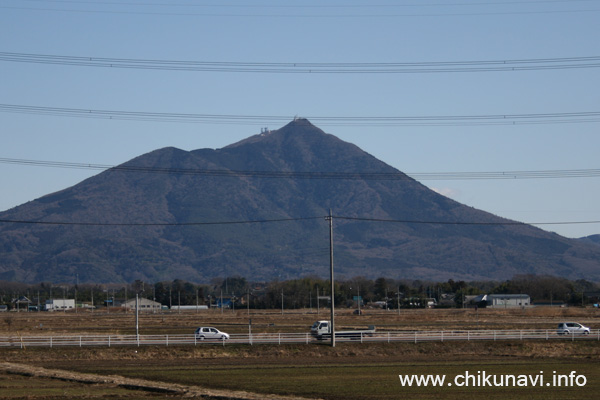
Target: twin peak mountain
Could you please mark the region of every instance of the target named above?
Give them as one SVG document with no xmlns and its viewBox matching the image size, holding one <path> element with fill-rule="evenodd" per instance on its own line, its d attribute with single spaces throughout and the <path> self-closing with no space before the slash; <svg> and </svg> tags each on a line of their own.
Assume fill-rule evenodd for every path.
<svg viewBox="0 0 600 400">
<path fill-rule="evenodd" d="M 309 276 L 329 276 L 329 226 L 324 217 L 333 209 L 335 267 L 338 278 L 353 277 L 430 280 L 434 281 L 508 279 L 517 274 L 545 274 L 576 279 L 600 280 L 600 246 L 566 238 L 523 224 L 502 224 L 510 221 L 461 204 L 435 192 L 355 146 L 326 133 L 304 119 L 296 119 L 280 129 L 261 133 L 220 149 L 181 150 L 174 148 L 157 149 L 85 180 L 76 185 L 0 213 L 2 220 L 49 222 L 58 224 L 4 223 L 0 225 L 0 280 L 27 282 L 72 282 L 77 275 L 80 282 L 131 282 L 138 279 L 148 282 L 178 279 L 205 283 L 216 277 L 242 276 L 251 281 L 287 280 Z"/>
</svg>

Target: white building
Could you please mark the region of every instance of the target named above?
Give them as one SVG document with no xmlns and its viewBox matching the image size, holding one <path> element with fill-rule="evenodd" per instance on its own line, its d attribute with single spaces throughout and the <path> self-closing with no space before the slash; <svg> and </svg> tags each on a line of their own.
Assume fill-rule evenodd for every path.
<svg viewBox="0 0 600 400">
<path fill-rule="evenodd" d="M 472 303 L 477 304 L 485 301 L 487 307 L 494 308 L 520 308 L 527 307 L 531 306 L 531 300 L 529 295 L 525 294 L 493 294 L 489 295 L 482 295 L 475 297 L 472 301 Z"/>
<path fill-rule="evenodd" d="M 149 312 L 161 311 L 162 305 L 158 302 L 144 298 L 138 298 L 138 310 L 141 311 L 151 311 Z M 136 306 L 136 299 L 134 298 L 128 300 L 121 304 L 121 306 L 128 310 L 135 310 Z"/>
<path fill-rule="evenodd" d="M 45 311 L 58 311 L 71 310 L 75 309 L 75 299 L 54 299 L 52 300 L 47 300 L 45 304 Z"/>
</svg>

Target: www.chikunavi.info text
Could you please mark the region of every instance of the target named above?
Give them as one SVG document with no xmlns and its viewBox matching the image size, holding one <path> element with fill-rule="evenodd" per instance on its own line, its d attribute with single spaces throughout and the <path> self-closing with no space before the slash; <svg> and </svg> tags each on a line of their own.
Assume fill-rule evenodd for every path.
<svg viewBox="0 0 600 400">
<path fill-rule="evenodd" d="M 426 387 L 447 386 L 470 387 L 584 387 L 587 383 L 587 377 L 572 370 L 569 374 L 560 374 L 554 371 L 550 374 L 546 374 L 542 371 L 537 374 L 489 374 L 485 371 L 472 372 L 466 371 L 464 373 L 455 375 L 453 378 L 443 374 L 415 374 L 399 375 L 400 382 L 402 386 L 416 387 L 421 386 Z"/>
</svg>

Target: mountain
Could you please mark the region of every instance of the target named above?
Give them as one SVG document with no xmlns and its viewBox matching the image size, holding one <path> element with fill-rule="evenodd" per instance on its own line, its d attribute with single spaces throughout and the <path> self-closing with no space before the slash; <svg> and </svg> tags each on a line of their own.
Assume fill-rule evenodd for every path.
<svg viewBox="0 0 600 400">
<path fill-rule="evenodd" d="M 442 280 L 505 279 L 524 273 L 557 275 L 573 279 L 600 280 L 600 247 L 519 224 L 461 204 L 436 193 L 355 146 L 322 131 L 304 119 L 296 119 L 279 130 L 264 132 L 223 148 L 186 151 L 174 148 L 163 148 L 138 157 L 59 192 L 53 193 L 1 213 L 0 236 L 0 280 L 31 282 L 130 282 L 136 279 L 151 281 L 179 279 L 205 283 L 216 277 L 239 275 L 251 280 L 291 279 L 310 275 L 329 276 L 329 226 L 325 217 L 333 210 L 334 258 L 337 277 L 355 276 Z"/>
<path fill-rule="evenodd" d="M 597 245 L 600 245 L 600 234 L 595 234 L 597 235 L 592 235 L 577 239 L 585 243 L 589 243 Z"/>
</svg>

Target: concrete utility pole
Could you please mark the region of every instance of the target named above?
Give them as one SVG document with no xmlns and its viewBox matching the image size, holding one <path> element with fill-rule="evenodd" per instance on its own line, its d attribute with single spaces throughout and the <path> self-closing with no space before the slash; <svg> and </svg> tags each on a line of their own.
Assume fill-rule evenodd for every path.
<svg viewBox="0 0 600 400">
<path fill-rule="evenodd" d="M 136 292 L 135 305 L 135 318 L 136 332 L 136 336 L 138 344 L 139 346 L 139 302 L 138 295 Z"/>
<path fill-rule="evenodd" d="M 330 244 L 330 271 L 331 293 L 331 319 L 330 323 L 331 335 L 331 346 L 335 348 L 335 333 L 334 310 L 334 285 L 333 252 L 333 221 L 332 212 L 330 208 L 328 218 L 329 222 Z"/>
</svg>

